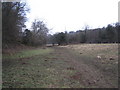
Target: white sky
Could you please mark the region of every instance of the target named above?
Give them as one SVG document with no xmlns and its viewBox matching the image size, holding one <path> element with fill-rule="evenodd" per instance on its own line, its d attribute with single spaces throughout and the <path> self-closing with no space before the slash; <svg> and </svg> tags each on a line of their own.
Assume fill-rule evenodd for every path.
<svg viewBox="0 0 120 90">
<path fill-rule="evenodd" d="M 118 1 L 120 0 L 27 0 L 28 5 L 30 8 L 30 13 L 27 14 L 28 20 L 28 21 L 26 24 L 28 29 L 32 28 L 31 27 L 31 22 L 34 21 L 35 18 L 39 18 L 39 19 L 44 21 L 47 25 L 50 30 L 51 28 L 53 29 L 49 32 L 52 33 L 59 32 L 67 30 L 67 31 L 71 31 L 82 30 L 85 25 L 89 25 L 91 29 L 92 28 L 97 28 L 105 26 L 108 24 L 114 23 L 118 21 Z"/>
</svg>

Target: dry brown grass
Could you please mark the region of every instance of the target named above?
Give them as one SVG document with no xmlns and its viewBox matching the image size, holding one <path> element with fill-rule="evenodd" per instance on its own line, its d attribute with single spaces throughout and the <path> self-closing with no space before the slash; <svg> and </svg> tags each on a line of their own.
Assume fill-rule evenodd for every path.
<svg viewBox="0 0 120 90">
<path fill-rule="evenodd" d="M 84 55 L 89 57 L 93 57 L 99 60 L 102 60 L 100 61 L 105 63 L 106 62 L 112 62 L 114 59 L 114 62 L 112 63 L 118 64 L 118 44 L 78 44 L 76 45 L 71 45 L 65 46 L 69 49 L 73 49 L 74 50 L 81 55 Z M 101 59 L 97 57 L 100 56 L 101 58 Z"/>
</svg>

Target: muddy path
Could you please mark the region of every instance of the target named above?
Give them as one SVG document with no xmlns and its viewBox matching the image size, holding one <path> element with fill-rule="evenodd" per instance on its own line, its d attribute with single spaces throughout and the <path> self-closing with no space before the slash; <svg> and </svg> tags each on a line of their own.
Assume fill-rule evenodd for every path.
<svg viewBox="0 0 120 90">
<path fill-rule="evenodd" d="M 111 71 L 111 76 L 109 72 L 106 72 L 102 70 L 96 65 L 99 63 L 91 63 L 87 62 L 90 58 L 81 56 L 76 53 L 71 49 L 71 50 L 64 47 L 54 47 L 53 50 L 54 48 L 54 53 L 58 58 L 59 56 L 59 59 L 63 60 L 71 66 L 69 69 L 74 70 L 77 72 L 73 75 L 69 77 L 71 78 L 78 81 L 83 85 L 86 87 L 97 88 L 117 88 L 117 82 L 118 82 L 116 78 L 115 80 L 114 76 L 113 78 L 114 74 L 112 76 L 112 72 Z"/>
</svg>

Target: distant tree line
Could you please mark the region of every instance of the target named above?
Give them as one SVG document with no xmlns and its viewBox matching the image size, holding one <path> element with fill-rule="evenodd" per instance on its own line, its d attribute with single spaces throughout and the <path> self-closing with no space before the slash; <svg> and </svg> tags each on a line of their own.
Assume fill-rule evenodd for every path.
<svg viewBox="0 0 120 90">
<path fill-rule="evenodd" d="M 75 32 L 74 31 L 68 32 L 67 31 L 63 32 L 57 33 L 53 35 L 48 34 L 49 29 L 48 29 L 46 25 L 43 21 L 36 19 L 32 22 L 31 30 L 25 29 L 24 31 L 23 28 L 26 28 L 25 23 L 27 21 L 26 14 L 29 10 L 26 5 L 26 3 L 20 2 L 2 2 L 2 44 L 3 48 L 6 48 L 8 45 L 13 44 L 11 45 L 18 44 L 23 44 L 31 46 L 41 46 L 46 44 L 47 43 L 52 43 L 53 45 L 57 43 L 57 44 L 62 45 L 70 44 L 85 43 L 120 43 L 120 23 L 116 23 L 115 25 L 110 25 L 110 24 L 106 27 L 95 29 L 88 29 L 86 26 L 85 30 L 79 30 Z"/>
<path fill-rule="evenodd" d="M 85 28 L 85 30 L 79 30 L 75 32 L 73 31 L 67 32 L 63 32 L 57 33 L 53 35 L 49 35 L 48 43 L 56 43 L 60 45 L 72 44 L 83 43 L 120 43 L 120 23 L 115 23 L 115 25 L 110 25 L 110 24 L 106 27 L 94 29 L 91 29 Z"/>
</svg>

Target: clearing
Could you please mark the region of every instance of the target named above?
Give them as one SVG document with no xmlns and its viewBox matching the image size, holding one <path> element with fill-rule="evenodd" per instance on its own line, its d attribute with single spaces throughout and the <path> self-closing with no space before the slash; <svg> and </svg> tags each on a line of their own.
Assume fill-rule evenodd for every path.
<svg viewBox="0 0 120 90">
<path fill-rule="evenodd" d="M 3 54 L 3 61 L 2 65 L 3 71 L 2 75 L 3 81 L 3 88 L 117 88 L 118 86 L 118 45 L 116 44 L 77 44 L 77 45 L 57 46 L 54 47 L 30 49 L 18 51 L 16 53 L 8 54 L 9 53 Z M 97 57 L 99 56 L 100 58 Z"/>
</svg>

